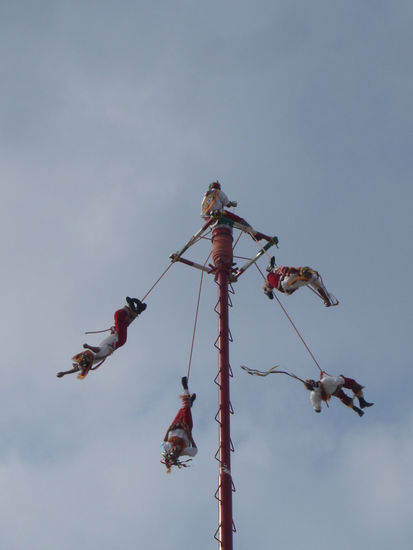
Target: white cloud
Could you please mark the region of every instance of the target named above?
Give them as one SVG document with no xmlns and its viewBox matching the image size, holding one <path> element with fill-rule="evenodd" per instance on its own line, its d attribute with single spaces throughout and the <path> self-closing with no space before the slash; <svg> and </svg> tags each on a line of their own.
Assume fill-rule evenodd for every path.
<svg viewBox="0 0 413 550">
<path fill-rule="evenodd" d="M 69 377 L 57 381 L 55 372 L 70 367 L 70 358 L 85 341 L 84 331 L 108 327 L 126 295 L 143 296 L 169 264 L 169 257 L 200 227 L 199 204 L 207 184 L 218 177 L 232 200 L 238 200 L 238 213 L 264 232 L 279 235 L 278 264 L 309 265 L 321 271 L 327 287 L 341 300 L 338 308 L 326 310 L 318 299 L 304 290 L 281 300 L 323 368 L 333 374 L 344 372 L 366 385 L 366 397 L 376 403 L 362 419 L 336 401 L 316 416 L 301 385 L 284 377 L 253 378 L 240 371 L 239 364 L 265 369 L 277 363 L 305 378 L 318 376 L 318 370 L 277 305 L 263 296 L 261 276 L 252 268 L 236 283 L 231 314 L 232 403 L 236 412 L 232 422 L 233 454 L 235 541 L 237 548 L 281 546 L 307 550 L 366 546 L 407 548 L 412 535 L 408 516 L 411 460 L 410 334 L 412 303 L 405 274 L 411 273 L 411 134 L 410 6 L 406 3 L 369 9 L 357 3 L 276 4 L 263 1 L 251 8 L 247 2 L 196 6 L 184 1 L 175 6 L 127 2 L 121 11 L 112 3 L 53 6 L 9 5 L 0 21 L 2 87 L 1 126 L 2 189 L 0 246 L 3 252 L 1 299 L 2 362 L 0 471 L 2 539 L 7 548 L 110 550 L 140 545 L 152 548 L 211 547 L 216 526 L 217 441 L 216 365 L 216 288 L 210 275 L 205 277 L 190 382 L 198 397 L 194 407 L 195 435 L 200 451 L 190 468 L 167 476 L 159 460 L 159 443 L 178 406 L 179 380 L 187 369 L 200 273 L 182 265 L 174 265 L 147 298 L 148 310 L 130 329 L 127 344 L 83 382 Z M 187 257 L 203 263 L 210 250 L 209 240 L 188 251 Z M 255 244 L 245 236 L 235 250 L 241 256 L 255 253 Z"/>
</svg>

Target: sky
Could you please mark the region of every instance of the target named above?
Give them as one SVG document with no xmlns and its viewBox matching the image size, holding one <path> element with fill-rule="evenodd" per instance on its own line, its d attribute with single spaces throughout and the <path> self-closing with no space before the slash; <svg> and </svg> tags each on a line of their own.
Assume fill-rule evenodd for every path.
<svg viewBox="0 0 413 550">
<path fill-rule="evenodd" d="M 239 203 L 235 211 L 257 229 L 280 238 L 275 260 L 281 265 L 310 265 L 322 274 L 326 287 L 341 301 L 338 307 L 328 309 L 306 288 L 280 299 L 324 371 L 353 377 L 365 386 L 366 399 L 375 403 L 361 419 L 335 399 L 317 415 L 302 385 L 285 376 L 249 377 L 239 365 L 265 370 L 276 364 L 304 378 L 318 378 L 318 370 L 276 301 L 263 295 L 261 274 L 252 266 L 234 285 L 230 344 L 232 416 L 234 549 L 342 550 L 363 548 L 413 550 L 411 518 L 413 423 L 411 400 L 413 300 L 410 287 L 411 273 L 413 142 L 412 3 L 403 0 L 217 1 L 20 1 L 0 1 L 0 150 L 2 279 L 1 296 L 2 366 L 0 437 L 0 547 L 9 550 L 86 550 L 216 548 L 218 463 L 214 458 L 218 446 L 216 373 L 217 289 L 210 274 L 203 279 L 193 357 L 189 360 L 201 272 L 177 263 L 152 287 L 170 264 L 169 258 L 201 227 L 200 202 L 209 183 L 218 179 L 229 198 Z M 126 296 L 146 297 L 147 309 L 129 328 L 128 342 L 82 382 L 73 375 L 57 380 L 55 373 L 67 369 L 84 342 L 99 344 L 101 336 L 83 333 L 108 328 Z M 189 467 L 166 474 L 160 460 L 160 443 L 179 406 L 180 378 L 189 372 L 190 390 L 196 392 L 193 435 L 200 451 Z M 204 240 L 187 251 L 186 258 L 203 264 L 210 252 L 210 241 Z M 244 234 L 234 254 L 251 258 L 259 247 Z M 265 271 L 267 256 L 257 263 Z"/>
</svg>

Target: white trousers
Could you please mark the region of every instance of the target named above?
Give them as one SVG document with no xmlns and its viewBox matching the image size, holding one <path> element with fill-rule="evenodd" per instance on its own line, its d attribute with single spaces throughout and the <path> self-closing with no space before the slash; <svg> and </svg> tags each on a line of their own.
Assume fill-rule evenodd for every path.
<svg viewBox="0 0 413 550">
<path fill-rule="evenodd" d="M 291 281 L 298 277 L 296 274 L 290 274 L 283 278 L 281 282 L 281 287 L 286 293 L 290 293 L 295 290 L 303 286 L 313 285 L 317 288 L 319 285 L 319 281 L 317 276 L 313 274 L 311 276 L 308 280 L 298 280 L 291 284 Z"/>
<path fill-rule="evenodd" d="M 107 337 L 100 343 L 98 347 L 100 348 L 99 352 L 95 353 L 94 358 L 94 363 L 100 361 L 105 358 L 112 354 L 116 348 L 116 346 L 118 339 L 118 334 L 115 332 Z"/>
</svg>

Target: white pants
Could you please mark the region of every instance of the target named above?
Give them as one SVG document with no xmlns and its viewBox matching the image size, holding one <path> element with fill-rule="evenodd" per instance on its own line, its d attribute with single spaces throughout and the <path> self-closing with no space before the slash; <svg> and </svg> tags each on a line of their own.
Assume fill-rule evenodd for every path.
<svg viewBox="0 0 413 550">
<path fill-rule="evenodd" d="M 100 351 L 95 354 L 94 358 L 94 362 L 98 362 L 112 354 L 116 348 L 116 346 L 118 339 L 118 334 L 115 332 L 104 339 L 99 345 Z"/>
<path fill-rule="evenodd" d="M 291 281 L 297 278 L 297 274 L 291 274 L 286 276 L 285 276 L 281 282 L 281 287 L 287 294 L 303 286 L 313 285 L 317 288 L 319 285 L 318 277 L 312 273 L 311 278 L 304 280 L 298 280 L 291 284 Z"/>
</svg>

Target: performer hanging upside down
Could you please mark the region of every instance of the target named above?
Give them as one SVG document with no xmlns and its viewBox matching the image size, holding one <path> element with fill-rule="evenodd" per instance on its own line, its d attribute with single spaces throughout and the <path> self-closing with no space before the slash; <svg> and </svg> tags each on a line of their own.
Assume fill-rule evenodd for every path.
<svg viewBox="0 0 413 550">
<path fill-rule="evenodd" d="M 281 292 L 285 293 L 289 296 L 299 288 L 303 286 L 308 286 L 314 290 L 322 299 L 326 307 L 338 305 L 338 300 L 327 291 L 318 272 L 308 267 L 291 267 L 285 266 L 277 267 L 275 264 L 275 257 L 273 256 L 267 270 L 269 272 L 263 289 L 268 298 L 273 299 L 273 290 L 274 288 Z"/>
<path fill-rule="evenodd" d="M 258 240 L 264 239 L 268 241 L 272 238 L 254 230 L 246 220 L 227 210 L 226 208 L 238 206 L 236 201 L 229 201 L 228 197 L 221 189 L 221 184 L 217 181 L 212 183 L 211 183 L 203 198 L 201 206 L 202 211 L 201 215 L 206 221 L 215 213 L 220 213 L 226 218 L 235 222 L 236 222 L 245 227 L 245 231 L 249 233 Z"/>
<path fill-rule="evenodd" d="M 187 466 L 178 459 L 183 455 L 191 457 L 197 455 L 197 447 L 193 439 L 192 434 L 193 423 L 192 419 L 191 408 L 197 394 L 190 395 L 188 389 L 188 381 L 187 377 L 183 377 L 181 381 L 183 386 L 184 392 L 180 397 L 182 401 L 182 406 L 166 433 L 162 444 L 163 450 L 162 454 L 163 459 L 160 461 L 166 465 L 167 472 L 169 474 L 172 466 L 183 467 Z"/>
<path fill-rule="evenodd" d="M 361 409 L 374 405 L 374 403 L 369 403 L 364 399 L 363 392 L 363 386 L 357 383 L 354 379 L 345 377 L 342 375 L 336 376 L 324 375 L 320 381 L 308 380 L 304 382 L 305 387 L 311 392 L 310 398 L 315 412 L 320 413 L 322 400 L 328 404 L 329 399 L 334 396 L 341 400 L 342 403 L 351 408 L 361 417 L 365 414 Z M 353 399 L 343 392 L 342 388 L 350 389 L 359 402 L 360 408 L 353 404 Z"/>
<path fill-rule="evenodd" d="M 103 340 L 98 346 L 92 346 L 86 343 L 82 346 L 87 350 L 73 356 L 73 369 L 57 373 L 57 377 L 61 378 L 67 374 L 79 372 L 78 378 L 84 379 L 90 370 L 96 370 L 105 360 L 110 355 L 117 349 L 124 345 L 127 339 L 127 328 L 137 316 L 145 310 L 148 305 L 135 298 L 126 297 L 127 305 L 114 313 L 114 320 L 115 324 L 109 329 L 110 335 Z"/>
</svg>

